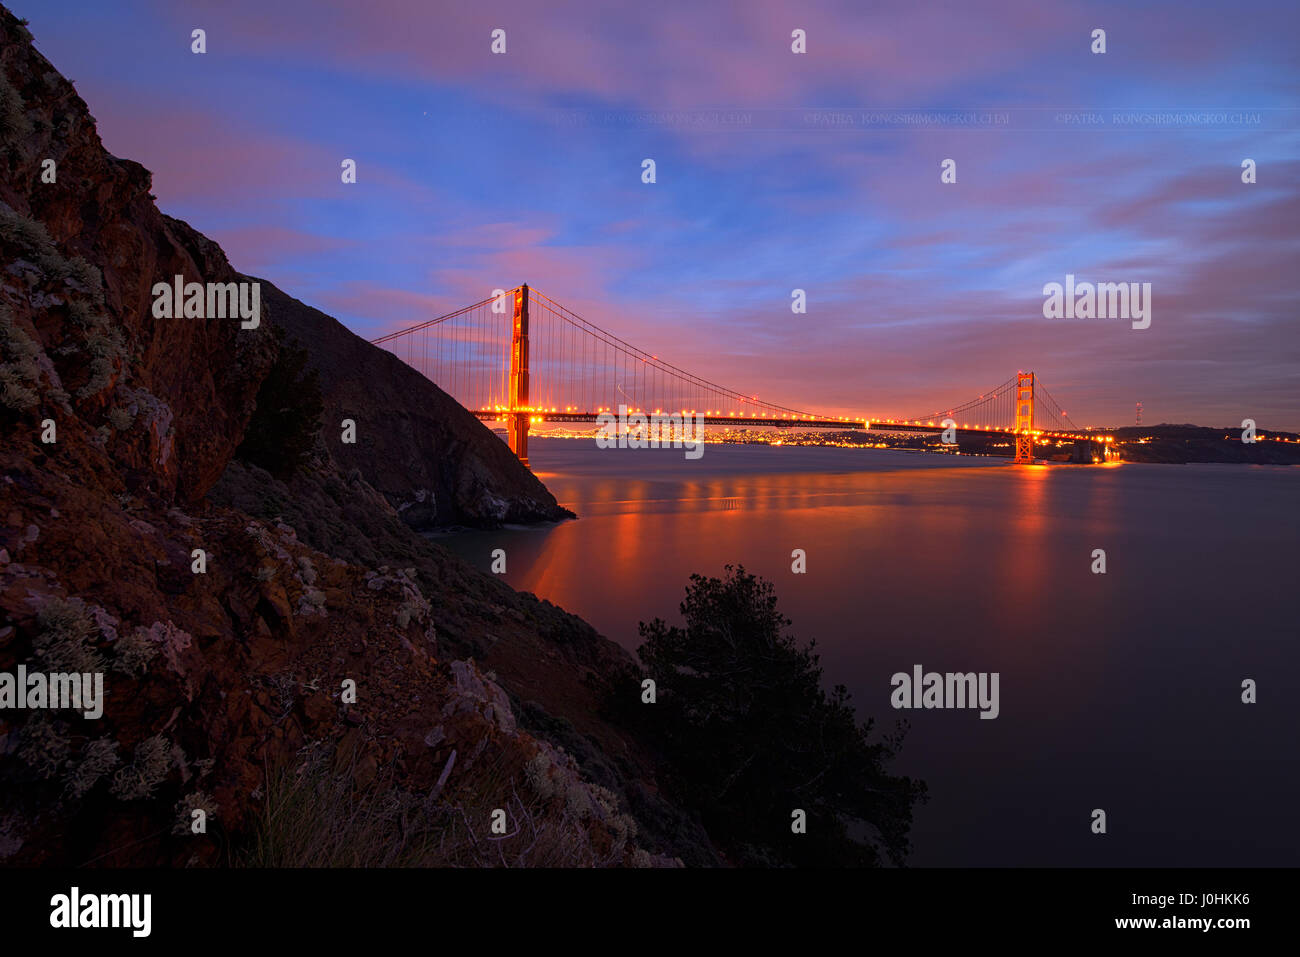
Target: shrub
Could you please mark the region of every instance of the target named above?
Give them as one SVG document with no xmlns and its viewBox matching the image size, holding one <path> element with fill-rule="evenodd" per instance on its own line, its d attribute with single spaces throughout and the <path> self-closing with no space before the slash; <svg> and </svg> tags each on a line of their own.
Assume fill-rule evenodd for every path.
<svg viewBox="0 0 1300 957">
<path fill-rule="evenodd" d="M 66 308 L 70 322 L 78 329 L 87 330 L 100 326 L 104 321 L 102 317 L 98 315 L 92 304 L 82 299 L 69 300 Z"/>
<path fill-rule="evenodd" d="M 592 815 L 592 802 L 588 791 L 580 784 L 575 782 L 568 787 L 565 797 L 566 810 L 580 822 Z"/>
<path fill-rule="evenodd" d="M 113 664 L 114 670 L 132 676 L 143 675 L 147 670 L 149 663 L 157 653 L 157 645 L 149 631 L 143 628 L 137 628 L 131 632 L 123 635 L 113 644 L 115 654 Z"/>
<path fill-rule="evenodd" d="M 67 261 L 68 277 L 82 287 L 83 291 L 93 294 L 97 297 L 102 296 L 102 273 L 98 268 L 83 258 L 78 256 Z"/>
<path fill-rule="evenodd" d="M 27 386 L 33 379 L 29 371 L 19 368 L 15 368 L 8 363 L 0 365 L 0 404 L 14 411 L 25 411 L 37 406 L 39 402 L 39 395 Z"/>
<path fill-rule="evenodd" d="M 281 765 L 268 771 L 265 800 L 254 840 L 236 859 L 240 865 L 261 867 L 403 866 L 420 863 L 435 841 L 425 820 L 428 800 L 391 787 L 384 771 L 363 787 L 354 782 L 355 754 L 336 755 L 324 744 L 304 748 L 301 765 Z"/>
<path fill-rule="evenodd" d="M 107 774 L 115 769 L 120 763 L 117 751 L 119 746 L 117 741 L 107 737 L 103 737 L 90 742 L 86 747 L 81 761 L 71 767 L 67 781 L 67 788 L 73 799 L 79 799 L 87 793 Z"/>
<path fill-rule="evenodd" d="M 401 603 L 395 613 L 395 618 L 400 629 L 405 630 L 413 620 L 421 622 L 427 618 L 430 608 L 428 601 L 420 597 L 415 599 L 407 598 Z"/>
<path fill-rule="evenodd" d="M 114 777 L 111 790 L 115 797 L 127 801 L 152 797 L 158 787 L 170 771 L 172 761 L 170 745 L 162 734 L 157 734 L 140 742 L 135 749 L 132 764 L 119 770 Z"/>
<path fill-rule="evenodd" d="M 41 353 L 41 347 L 17 325 L 8 306 L 0 302 L 0 383 L 0 404 L 12 410 L 23 411 L 33 408 L 39 403 L 40 368 L 37 361 Z"/>
<path fill-rule="evenodd" d="M 623 862 L 628 827 L 625 821 L 611 827 L 612 838 L 592 842 L 598 827 L 578 819 L 560 802 L 520 797 L 516 785 L 517 764 L 503 753 L 490 753 L 477 762 L 456 763 L 445 792 L 412 793 L 394 785 L 391 766 L 381 769 L 365 784 L 356 779 L 358 750 L 341 753 L 320 742 L 302 750 L 302 764 L 273 767 L 268 772 L 264 805 L 253 841 L 235 856 L 238 865 L 262 867 L 455 867 L 462 866 L 561 867 L 617 866 Z M 509 834 L 491 835 L 488 822 L 494 808 L 506 809 Z"/>
<path fill-rule="evenodd" d="M 101 672 L 104 668 L 104 658 L 91 642 L 100 632 L 82 600 L 53 598 L 47 602 L 38 614 L 38 625 L 41 629 L 34 642 L 35 653 L 46 671 L 88 673 Z"/>
<path fill-rule="evenodd" d="M 525 779 L 529 787 L 540 797 L 544 799 L 550 799 L 557 793 L 558 787 L 551 774 L 553 763 L 549 757 L 543 752 L 539 752 L 525 765 Z"/>
<path fill-rule="evenodd" d="M 0 68 L 0 141 L 7 145 L 11 145 L 31 132 L 31 125 L 25 113 L 25 106 L 19 93 L 9 82 Z"/>
<path fill-rule="evenodd" d="M 324 591 L 308 586 L 304 590 L 299 602 L 298 611 L 299 615 L 326 615 L 326 597 Z"/>
<path fill-rule="evenodd" d="M 814 643 L 802 648 L 784 631 L 791 623 L 777 611 L 773 585 L 729 565 L 724 579 L 692 575 L 681 610 L 686 628 L 669 626 L 659 619 L 640 625 L 640 657 L 659 690 L 654 719 L 646 727 L 668 756 L 675 782 L 687 802 L 700 809 L 709 832 L 732 848 L 743 862 L 769 862 L 799 865 L 879 865 L 884 859 L 900 865 L 906 857 L 913 804 L 925 798 L 924 784 L 887 773 L 885 766 L 896 754 L 899 737 L 871 741 L 872 721 L 858 725 L 845 687 L 825 693 Z M 807 834 L 791 834 L 791 811 L 804 808 L 808 818 Z"/>
<path fill-rule="evenodd" d="M 90 365 L 91 378 L 77 393 L 77 398 L 86 398 L 97 394 L 110 386 L 118 367 L 118 362 L 127 356 L 126 349 L 120 331 L 111 328 L 106 332 L 101 328 L 90 330 L 86 337 L 86 347 L 92 357 Z"/>
<path fill-rule="evenodd" d="M 48 252 L 54 247 L 51 238 L 41 222 L 22 215 L 6 203 L 0 201 L 0 241 L 5 241 L 19 246 L 24 252 L 34 255 Z M 3 82 L 0 80 L 0 112 L 3 112 Z"/>
<path fill-rule="evenodd" d="M 29 719 L 22 727 L 18 752 L 18 757 L 40 777 L 46 779 L 54 777 L 62 767 L 70 749 L 70 740 L 66 732 L 66 726 L 42 713 Z"/>
<path fill-rule="evenodd" d="M 188 836 L 193 833 L 192 826 L 194 821 L 193 810 L 203 810 L 205 815 L 205 821 L 209 822 L 216 818 L 219 806 L 213 797 L 200 789 L 178 801 L 175 810 L 175 820 L 172 831 L 175 836 Z"/>
<path fill-rule="evenodd" d="M 111 407 L 108 412 L 108 417 L 111 424 L 119 431 L 124 431 L 130 428 L 133 421 L 131 414 L 124 409 L 117 407 Z"/>
</svg>

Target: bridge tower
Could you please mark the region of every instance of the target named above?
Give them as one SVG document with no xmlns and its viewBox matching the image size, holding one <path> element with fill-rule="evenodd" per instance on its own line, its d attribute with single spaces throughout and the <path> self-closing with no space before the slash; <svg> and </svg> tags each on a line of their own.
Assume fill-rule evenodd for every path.
<svg viewBox="0 0 1300 957">
<path fill-rule="evenodd" d="M 529 399 L 529 287 L 524 283 L 514 294 L 513 327 L 509 384 L 509 409 L 507 426 L 509 446 L 526 468 L 529 464 L 527 450 L 530 415 L 528 411 Z"/>
<path fill-rule="evenodd" d="M 1032 464 L 1034 460 L 1033 455 L 1033 445 L 1035 376 L 1033 372 L 1017 372 L 1015 416 L 1015 456 L 1012 464 Z"/>
</svg>

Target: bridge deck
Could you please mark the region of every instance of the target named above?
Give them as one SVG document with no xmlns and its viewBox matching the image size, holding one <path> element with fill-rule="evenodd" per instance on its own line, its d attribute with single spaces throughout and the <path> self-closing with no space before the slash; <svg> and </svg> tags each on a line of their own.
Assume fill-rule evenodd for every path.
<svg viewBox="0 0 1300 957">
<path fill-rule="evenodd" d="M 919 422 L 901 422 L 850 420 L 827 418 L 806 418 L 802 419 L 704 415 L 702 423 L 707 426 L 724 426 L 833 429 L 861 431 L 943 433 L 943 425 Z M 533 417 L 535 422 L 597 423 L 599 415 L 608 413 L 571 412 L 536 412 Z M 1099 433 L 1088 434 L 1041 430 L 1034 434 L 1047 438 L 1064 438 L 1105 442 L 1107 437 Z M 989 435 L 1015 435 L 1015 430 L 1007 428 L 957 425 L 957 433 Z M 483 421 L 504 421 L 507 414 L 494 410 L 475 410 L 474 414 Z"/>
<path fill-rule="evenodd" d="M 866 422 L 837 419 L 789 419 L 762 417 L 716 416 L 704 415 L 702 419 L 705 426 L 748 426 L 822 428 L 861 430 L 867 426 Z M 534 421 L 542 422 L 597 423 L 600 413 L 566 412 L 534 413 Z M 477 410 L 473 413 L 483 421 L 504 420 L 506 413 L 489 410 Z M 661 413 L 662 417 L 670 413 Z"/>
<path fill-rule="evenodd" d="M 867 428 L 872 431 L 889 432 L 916 432 L 937 434 L 944 432 L 944 426 L 937 424 L 913 422 L 874 421 L 868 424 Z M 1105 442 L 1109 440 L 1103 432 L 1082 433 L 1047 430 L 1035 430 L 1033 435 L 1046 438 L 1061 438 Z M 959 433 L 971 434 L 1009 436 L 1016 434 L 1016 429 L 990 426 L 978 426 L 959 425 L 954 428 Z"/>
</svg>

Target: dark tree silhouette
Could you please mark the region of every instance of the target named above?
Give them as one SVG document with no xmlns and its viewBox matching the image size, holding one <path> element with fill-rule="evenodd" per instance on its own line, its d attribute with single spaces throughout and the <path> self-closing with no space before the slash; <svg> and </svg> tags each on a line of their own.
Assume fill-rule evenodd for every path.
<svg viewBox="0 0 1300 957">
<path fill-rule="evenodd" d="M 671 765 L 673 782 L 683 798 L 701 811 L 707 828 L 741 864 L 872 866 L 904 863 L 914 804 L 925 799 L 925 784 L 886 771 L 901 742 L 902 726 L 891 736 L 872 741 L 872 721 L 858 725 L 847 690 L 841 685 L 826 694 L 814 642 L 802 648 L 784 630 L 792 623 L 778 612 L 773 584 L 729 565 L 723 579 L 693 575 L 680 608 L 686 628 L 670 626 L 660 619 L 640 624 L 640 658 L 656 684 L 658 703 L 637 708 L 646 728 L 655 735 Z M 799 808 L 807 813 L 807 833 L 792 834 L 792 812 Z"/>
</svg>

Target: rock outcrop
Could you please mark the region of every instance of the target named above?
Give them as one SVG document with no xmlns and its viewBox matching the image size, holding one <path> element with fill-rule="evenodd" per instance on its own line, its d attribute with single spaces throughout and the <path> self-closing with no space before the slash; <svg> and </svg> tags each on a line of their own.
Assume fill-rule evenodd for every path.
<svg viewBox="0 0 1300 957">
<path fill-rule="evenodd" d="M 602 677 L 628 665 L 628 656 L 576 618 L 466 566 L 410 530 L 400 506 L 426 490 L 436 503 L 426 520 L 478 523 L 558 517 L 554 500 L 491 434 L 441 392 L 323 316 L 268 288 L 267 321 L 248 329 L 234 318 L 156 318 L 151 307 L 153 285 L 177 275 L 198 283 L 246 282 L 215 243 L 154 207 L 148 170 L 104 151 L 84 101 L 32 45 L 24 26 L 0 6 L 0 516 L 0 865 L 268 864 L 651 864 L 715 859 L 697 823 L 657 794 L 652 763 L 635 741 L 597 714 Z M 353 453 L 327 449 L 287 483 L 233 459 L 255 412 L 258 389 L 278 359 L 277 322 L 313 347 L 330 415 L 346 410 L 372 439 Z M 12 680 L 20 666 L 32 672 L 103 674 L 104 715 L 14 705 Z M 331 840 L 316 841 L 308 829 L 279 830 L 284 803 L 300 802 Z M 373 829 L 341 840 L 330 828 L 353 826 L 332 816 L 367 801 Z M 506 809 L 516 836 L 480 853 L 492 810 Z"/>
<path fill-rule="evenodd" d="M 263 280 L 263 298 L 270 306 L 271 320 L 304 346 L 320 379 L 325 406 L 323 432 L 327 453 L 343 475 L 356 471 L 397 509 L 406 523 L 418 529 L 450 525 L 490 526 L 506 522 L 550 521 L 573 517 L 489 429 L 436 385 L 389 352 L 368 344 L 330 316 L 303 304 Z M 356 421 L 357 442 L 346 445 L 336 441 L 344 418 Z"/>
</svg>

